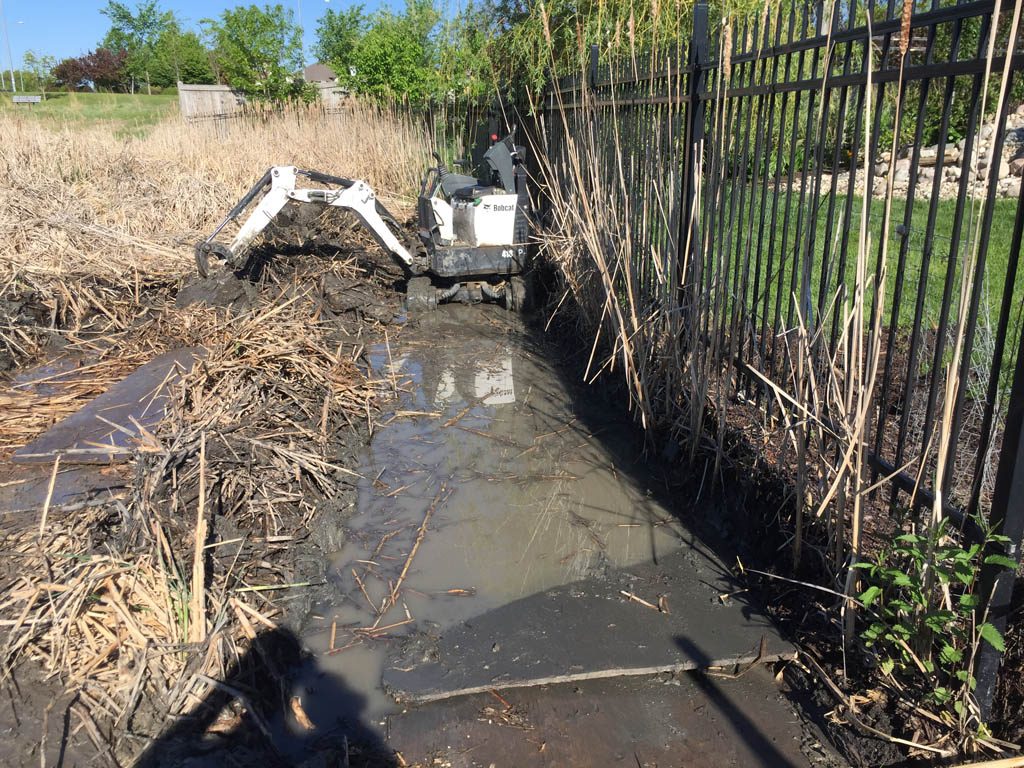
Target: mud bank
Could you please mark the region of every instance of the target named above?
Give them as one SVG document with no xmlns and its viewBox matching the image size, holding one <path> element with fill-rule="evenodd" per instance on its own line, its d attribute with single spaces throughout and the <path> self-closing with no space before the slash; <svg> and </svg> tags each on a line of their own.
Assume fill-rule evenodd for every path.
<svg viewBox="0 0 1024 768">
<path fill-rule="evenodd" d="M 9 692 L 0 725 L 11 735 L 5 764 L 39 764 L 41 757 L 98 758 L 123 764 L 151 760 L 160 734 L 176 733 L 206 749 L 231 740 L 206 734 L 227 733 L 244 712 L 259 713 L 292 663 L 283 650 L 252 688 L 235 688 L 220 708 L 212 702 L 244 660 L 264 647 L 253 638 L 306 613 L 315 588 L 325 581 L 323 530 L 335 528 L 354 508 L 357 458 L 372 428 L 379 389 L 360 372 L 362 353 L 384 318 L 390 322 L 401 311 L 395 293 L 354 257 L 323 261 L 281 258 L 253 284 L 204 287 L 126 295 L 106 309 L 111 321 L 40 332 L 60 339 L 60 345 L 39 347 L 40 367 L 20 370 L 3 384 L 9 415 L 2 432 L 6 460 L 1 481 L 5 682 Z M 149 361 L 185 348 L 202 350 L 196 363 L 150 381 L 138 392 L 119 381 L 139 380 Z M 342 287 L 351 287 L 364 301 L 334 301 Z"/>
<path fill-rule="evenodd" d="M 665 754 L 694 749 L 693 724 L 678 720 L 679 710 L 718 713 L 710 740 L 722 765 L 838 764 L 784 700 L 770 676 L 756 675 L 737 683 L 681 672 L 724 665 L 743 671 L 792 652 L 736 586 L 714 551 L 693 533 L 685 517 L 707 513 L 698 482 L 672 485 L 650 467 L 634 428 L 593 391 L 573 386 L 552 345 L 516 318 L 495 307 L 447 307 L 397 328 L 368 350 L 369 377 L 391 390 L 392 398 L 374 423 L 371 442 L 358 461 L 357 499 L 350 519 L 321 520 L 327 577 L 307 615 L 296 623 L 290 613 L 280 638 L 295 662 L 285 684 L 265 707 L 266 741 L 250 723 L 248 749 L 262 742 L 292 764 L 320 760 L 326 748 L 346 750 L 352 765 L 520 765 L 608 764 L 653 765 Z M 609 737 L 602 717 L 581 717 L 572 729 L 556 725 L 557 711 L 581 707 L 633 717 L 623 733 Z M 424 672 L 443 692 L 415 694 L 408 679 Z M 730 704 L 752 694 L 760 704 L 753 722 Z M 558 676 L 578 682 L 573 686 L 550 685 Z M 454 672 L 480 677 L 468 687 Z M 610 760 L 607 739 L 622 739 Z M 775 744 L 761 759 L 758 745 Z"/>
</svg>

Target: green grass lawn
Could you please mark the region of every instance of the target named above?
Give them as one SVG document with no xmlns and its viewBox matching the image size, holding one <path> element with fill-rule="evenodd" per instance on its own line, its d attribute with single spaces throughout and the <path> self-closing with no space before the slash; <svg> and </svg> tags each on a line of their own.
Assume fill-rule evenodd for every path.
<svg viewBox="0 0 1024 768">
<path fill-rule="evenodd" d="M 758 316 L 762 315 L 766 289 L 770 314 L 774 312 L 775 302 L 781 298 L 783 323 L 792 293 L 794 264 L 800 270 L 810 231 L 807 201 L 800 217 L 799 194 L 768 193 L 762 202 L 760 194 L 755 196 L 754 217 L 759 216 L 763 206 L 767 223 L 763 243 L 758 298 L 748 294 L 747 304 Z M 831 215 L 832 227 L 826 242 L 826 229 L 830 216 L 828 199 L 823 197 L 815 201 L 813 216 L 815 223 L 811 275 L 811 301 L 817 312 L 829 305 L 842 281 L 851 290 L 857 273 L 855 265 L 863 199 L 854 197 L 850 226 L 841 229 L 847 197 L 837 195 Z M 883 324 L 890 326 L 897 282 L 902 280 L 902 290 L 896 317 L 896 326 L 909 330 L 913 323 L 928 241 L 926 236 L 929 211 L 929 200 L 915 200 L 905 235 L 903 229 L 906 201 L 894 198 L 888 236 L 887 268 Z M 953 316 L 957 310 L 964 263 L 976 233 L 977 207 L 966 205 L 959 246 L 952 250 L 956 200 L 940 200 L 935 211 L 934 235 L 931 240 L 927 271 L 924 277 L 922 328 L 933 328 L 939 321 L 950 259 L 954 259 L 950 282 Z M 990 227 L 982 292 L 982 322 L 996 323 L 1006 278 L 1017 202 L 1013 199 L 997 199 Z M 873 276 L 877 267 L 885 201 L 873 198 L 869 212 L 871 244 L 868 261 L 869 273 Z M 1018 275 L 1014 292 L 1024 301 L 1024 275 Z M 846 253 L 845 280 L 840 281 L 840 261 L 845 240 Z M 776 223 L 774 242 L 770 242 L 770 222 L 774 206 Z M 829 270 L 823 296 L 821 288 L 822 269 L 827 261 Z M 775 258 L 771 269 L 766 262 L 769 247 Z M 751 259 L 755 259 L 757 247 L 755 226 Z M 799 291 L 802 272 L 798 271 L 796 285 Z M 900 269 L 901 249 L 904 260 Z M 721 208 L 727 210 L 728 200 Z"/>
<path fill-rule="evenodd" d="M 144 94 L 51 92 L 46 95 L 43 103 L 34 105 L 14 104 L 10 93 L 0 94 L 0 115 L 19 115 L 41 120 L 54 125 L 66 125 L 73 127 L 111 126 L 118 135 L 141 133 L 153 125 L 177 113 L 177 94 L 148 95 Z"/>
</svg>

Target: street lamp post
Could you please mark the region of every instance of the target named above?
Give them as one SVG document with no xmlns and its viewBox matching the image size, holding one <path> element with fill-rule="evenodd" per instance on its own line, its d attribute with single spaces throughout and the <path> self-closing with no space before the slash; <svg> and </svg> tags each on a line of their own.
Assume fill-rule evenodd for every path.
<svg viewBox="0 0 1024 768">
<path fill-rule="evenodd" d="M 0 20 L 2 23 L 3 32 L 6 43 L 12 92 L 17 92 L 17 84 L 16 86 L 13 64 L 13 57 L 11 51 L 10 39 L 7 25 L 6 16 L 3 7 L 3 0 L 0 0 Z"/>
</svg>

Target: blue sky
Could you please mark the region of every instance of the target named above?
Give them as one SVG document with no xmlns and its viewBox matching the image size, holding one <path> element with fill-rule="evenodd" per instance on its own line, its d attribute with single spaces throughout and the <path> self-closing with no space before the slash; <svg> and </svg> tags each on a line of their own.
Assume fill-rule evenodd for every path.
<svg viewBox="0 0 1024 768">
<path fill-rule="evenodd" d="M 107 5 L 106 0 L 0 0 L 5 14 L 15 68 L 19 67 L 26 49 L 60 58 L 79 55 L 95 47 L 109 27 L 107 18 L 98 11 Z M 329 8 L 344 9 L 356 4 L 358 0 L 211 0 L 163 0 L 160 6 L 173 11 L 191 27 L 197 27 L 200 19 L 218 16 L 225 9 L 251 2 L 260 5 L 278 2 L 292 9 L 297 18 L 300 6 L 307 60 L 312 61 L 311 47 L 313 42 L 317 19 Z M 364 7 L 370 11 L 382 6 L 401 7 L 401 0 L 363 0 Z M 7 49 L 3 46 L 0 50 L 0 60 L 5 68 L 8 64 Z M 126 0 L 130 6 L 135 6 L 135 0 Z"/>
</svg>

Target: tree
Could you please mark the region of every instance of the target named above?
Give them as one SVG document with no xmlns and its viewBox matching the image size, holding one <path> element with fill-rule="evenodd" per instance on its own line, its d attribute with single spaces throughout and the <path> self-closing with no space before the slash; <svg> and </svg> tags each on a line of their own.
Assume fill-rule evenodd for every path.
<svg viewBox="0 0 1024 768">
<path fill-rule="evenodd" d="M 125 84 L 125 75 L 128 56 L 125 51 L 117 51 L 107 48 L 99 48 L 86 56 L 88 76 L 97 89 L 108 89 L 123 88 Z"/>
<path fill-rule="evenodd" d="M 491 20 L 487 9 L 476 5 L 471 0 L 463 10 L 444 23 L 438 41 L 438 60 L 439 88 L 444 96 L 478 98 L 492 90 L 494 86 L 493 68 L 490 59 Z"/>
<path fill-rule="evenodd" d="M 124 86 L 124 72 L 127 55 L 126 51 L 113 51 L 103 47 L 79 57 L 64 59 L 53 69 L 53 76 L 59 85 L 73 90 L 90 84 L 97 89 L 111 89 Z"/>
<path fill-rule="evenodd" d="M 328 9 L 317 25 L 317 39 L 313 50 L 319 61 L 330 64 L 337 73 L 345 74 L 353 67 L 355 50 L 365 31 L 367 20 L 364 14 L 362 5 L 356 5 L 345 11 L 336 11 Z"/>
<path fill-rule="evenodd" d="M 127 55 L 125 65 L 127 73 L 132 78 L 133 88 L 136 81 L 145 81 L 150 86 L 151 70 L 153 66 L 157 41 L 175 22 L 173 14 L 162 10 L 156 0 L 141 0 L 137 5 L 134 13 L 123 3 L 109 0 L 107 6 L 99 12 L 111 19 L 111 27 L 103 41 L 102 47 L 111 50 L 124 50 Z"/>
<path fill-rule="evenodd" d="M 53 70 L 57 64 L 56 60 L 53 56 L 45 55 L 39 55 L 29 49 L 24 55 L 23 60 L 25 70 L 29 72 L 34 80 L 34 87 L 44 94 L 51 78 Z"/>
<path fill-rule="evenodd" d="M 300 29 L 293 21 L 292 12 L 278 4 L 261 8 L 254 5 L 224 11 L 218 20 L 206 19 L 202 23 L 213 51 L 215 65 L 226 82 L 234 88 L 256 98 L 277 101 L 300 97 L 309 99 L 309 92 L 299 73 L 303 64 Z"/>
<path fill-rule="evenodd" d="M 176 20 L 160 35 L 156 42 L 150 69 L 150 79 L 153 85 L 164 87 L 172 86 L 179 82 L 198 84 L 209 84 L 215 81 L 210 59 L 211 55 L 197 35 L 192 31 L 183 32 Z"/>
<path fill-rule="evenodd" d="M 372 15 L 366 33 L 360 38 L 353 51 L 352 58 L 355 74 L 350 76 L 342 72 L 341 77 L 359 92 L 385 98 L 407 98 L 417 102 L 435 94 L 438 89 L 436 54 L 431 35 L 440 17 L 429 0 L 408 0 L 405 14 L 397 15 L 385 10 Z"/>
<path fill-rule="evenodd" d="M 55 67 L 52 74 L 57 84 L 70 90 L 81 88 L 87 85 L 90 81 L 86 56 L 70 57 L 62 60 Z"/>
</svg>

